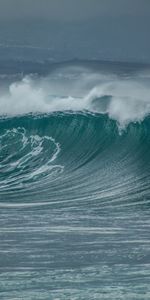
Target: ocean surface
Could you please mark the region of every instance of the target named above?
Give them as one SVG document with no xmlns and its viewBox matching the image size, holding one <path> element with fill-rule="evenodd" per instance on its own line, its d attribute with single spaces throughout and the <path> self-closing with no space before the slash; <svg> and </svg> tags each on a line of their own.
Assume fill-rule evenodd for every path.
<svg viewBox="0 0 150 300">
<path fill-rule="evenodd" d="M 150 299 L 150 116 L 150 67 L 145 65 L 107 62 L 89 62 L 77 60 L 59 64 L 8 61 L 0 62 L 0 300 L 89 300 Z"/>
</svg>

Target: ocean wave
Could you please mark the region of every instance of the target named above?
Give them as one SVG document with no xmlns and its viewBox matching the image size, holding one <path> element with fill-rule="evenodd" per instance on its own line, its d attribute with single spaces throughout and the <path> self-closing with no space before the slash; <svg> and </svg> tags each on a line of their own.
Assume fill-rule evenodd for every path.
<svg viewBox="0 0 150 300">
<path fill-rule="evenodd" d="M 150 151 L 149 76 L 143 73 L 119 74 L 81 67 L 66 67 L 53 69 L 48 76 L 34 74 L 25 77 L 19 74 L 0 77 L 0 238 L 1 242 L 0 257 L 0 265 L 1 299 L 66 299 L 149 299 L 150 289 L 149 240 L 150 218 L 149 210 L 150 206 Z"/>
<path fill-rule="evenodd" d="M 145 72 L 121 75 L 111 72 L 104 72 L 80 66 L 64 66 L 53 69 L 48 76 L 33 74 L 14 80 L 14 76 L 11 80 L 7 78 L 1 82 L 0 103 L 0 182 L 0 199 L 1 205 L 43 205 L 78 206 L 93 202 L 93 208 L 98 202 L 101 208 L 108 206 L 134 205 L 142 202 L 148 203 L 149 187 L 149 125 L 150 101 L 149 76 Z"/>
</svg>

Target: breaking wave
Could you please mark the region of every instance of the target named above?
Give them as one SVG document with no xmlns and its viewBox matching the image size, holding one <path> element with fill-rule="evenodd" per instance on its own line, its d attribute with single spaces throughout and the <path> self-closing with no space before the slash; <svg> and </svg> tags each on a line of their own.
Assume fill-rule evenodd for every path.
<svg viewBox="0 0 150 300">
<path fill-rule="evenodd" d="M 4 90 L 0 94 L 0 115 L 13 115 L 33 113 L 47 113 L 59 111 L 87 111 L 105 114 L 108 114 L 110 118 L 115 120 L 123 127 L 127 125 L 131 122 L 135 122 L 142 121 L 150 112 L 150 96 L 149 79 L 148 74 L 141 76 L 138 73 L 133 76 L 119 77 L 114 74 L 104 74 L 100 72 L 95 72 L 84 68 L 66 67 L 66 68 L 55 71 L 46 77 L 31 75 L 26 76 L 6 86 Z"/>
</svg>

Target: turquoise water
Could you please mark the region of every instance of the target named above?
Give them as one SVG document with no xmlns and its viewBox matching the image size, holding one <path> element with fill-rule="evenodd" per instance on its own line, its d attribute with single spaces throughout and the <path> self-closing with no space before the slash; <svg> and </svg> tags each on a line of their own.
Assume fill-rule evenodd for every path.
<svg viewBox="0 0 150 300">
<path fill-rule="evenodd" d="M 94 71 L 88 68 L 66 67 L 54 71 L 47 77 L 33 75 L 23 78 L 2 80 L 3 91 L 0 98 L 1 115 L 0 120 L 0 275 L 0 287 L 1 299 L 11 300 L 20 299 L 74 300 L 85 299 L 150 299 L 150 241 L 149 237 L 150 219 L 150 157 L 149 78 L 149 73 L 119 74 L 108 72 L 104 74 L 101 70 Z"/>
</svg>

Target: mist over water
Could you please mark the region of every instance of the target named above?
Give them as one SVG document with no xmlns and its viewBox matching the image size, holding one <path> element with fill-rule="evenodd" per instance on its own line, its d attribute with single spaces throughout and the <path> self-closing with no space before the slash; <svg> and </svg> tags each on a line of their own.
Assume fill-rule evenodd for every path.
<svg viewBox="0 0 150 300">
<path fill-rule="evenodd" d="M 150 247 L 149 234 L 150 220 L 149 216 L 150 196 L 150 138 L 149 134 L 150 126 L 150 90 L 149 86 L 150 74 L 149 70 L 140 70 L 135 68 L 133 72 L 122 71 L 122 66 L 118 65 L 120 72 L 111 71 L 111 67 L 107 63 L 107 72 L 100 68 L 89 68 L 88 64 L 78 65 L 67 64 L 53 69 L 46 75 L 34 73 L 25 76 L 21 74 L 2 74 L 0 81 L 0 231 L 0 287 L 2 298 L 7 300 L 26 299 L 78 300 L 87 299 L 119 299 L 150 299 L 150 266 L 149 253 Z"/>
</svg>

